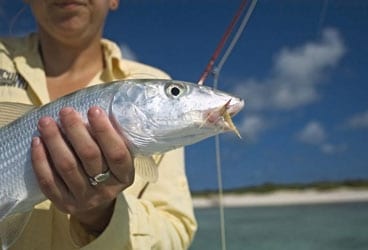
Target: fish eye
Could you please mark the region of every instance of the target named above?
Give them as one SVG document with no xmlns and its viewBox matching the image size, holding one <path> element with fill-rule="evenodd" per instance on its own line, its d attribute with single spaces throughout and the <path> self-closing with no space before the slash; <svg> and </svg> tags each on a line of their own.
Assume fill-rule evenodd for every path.
<svg viewBox="0 0 368 250">
<path fill-rule="evenodd" d="M 174 96 L 178 96 L 180 93 L 180 89 L 178 87 L 174 86 L 170 89 L 170 93 Z"/>
<path fill-rule="evenodd" d="M 166 86 L 166 94 L 171 97 L 176 98 L 180 96 L 184 93 L 185 89 L 185 86 L 180 84 L 175 83 L 171 83 Z"/>
</svg>

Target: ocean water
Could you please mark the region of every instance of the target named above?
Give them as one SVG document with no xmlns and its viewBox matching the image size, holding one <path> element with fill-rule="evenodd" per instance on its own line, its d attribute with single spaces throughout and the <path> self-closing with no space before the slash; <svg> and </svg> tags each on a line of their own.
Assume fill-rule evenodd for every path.
<svg viewBox="0 0 368 250">
<path fill-rule="evenodd" d="M 257 207 L 225 208 L 226 234 L 227 250 L 368 250 L 368 202 L 361 202 L 357 203 L 349 203 L 309 205 L 277 206 Z M 219 208 L 202 208 L 195 210 L 199 225 L 198 232 L 190 250 L 221 250 Z"/>
</svg>

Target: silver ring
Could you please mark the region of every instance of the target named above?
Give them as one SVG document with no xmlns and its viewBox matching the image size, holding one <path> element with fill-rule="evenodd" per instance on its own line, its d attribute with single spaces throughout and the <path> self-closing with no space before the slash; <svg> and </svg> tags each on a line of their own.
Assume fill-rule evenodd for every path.
<svg viewBox="0 0 368 250">
<path fill-rule="evenodd" d="M 110 171 L 109 169 L 104 172 L 99 174 L 97 174 L 97 175 L 93 177 L 89 177 L 89 181 L 92 186 L 95 186 L 106 181 L 110 176 Z"/>
</svg>

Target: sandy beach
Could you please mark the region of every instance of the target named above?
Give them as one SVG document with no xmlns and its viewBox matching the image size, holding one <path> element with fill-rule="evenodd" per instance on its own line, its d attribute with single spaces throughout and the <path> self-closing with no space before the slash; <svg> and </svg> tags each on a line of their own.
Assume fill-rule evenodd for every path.
<svg viewBox="0 0 368 250">
<path fill-rule="evenodd" d="M 368 189 L 352 189 L 343 188 L 327 191 L 317 191 L 312 189 L 303 191 L 279 191 L 263 194 L 254 194 L 250 193 L 242 194 L 225 194 L 223 198 L 223 203 L 225 207 L 259 206 L 263 206 L 309 204 L 327 203 L 346 202 L 353 202 L 368 201 Z M 218 206 L 219 202 L 218 195 L 210 195 L 207 197 L 193 197 L 194 208 L 200 208 Z"/>
</svg>

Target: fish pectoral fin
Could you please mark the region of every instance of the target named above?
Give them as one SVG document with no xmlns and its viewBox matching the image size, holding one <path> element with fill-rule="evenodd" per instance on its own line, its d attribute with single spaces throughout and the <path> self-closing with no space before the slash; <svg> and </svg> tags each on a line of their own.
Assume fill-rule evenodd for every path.
<svg viewBox="0 0 368 250">
<path fill-rule="evenodd" d="M 22 213 L 11 215 L 0 221 L 0 236 L 2 248 L 4 250 L 9 248 L 19 237 L 23 231 L 30 218 L 31 212 L 25 212 L 27 213 Z"/>
<path fill-rule="evenodd" d="M 149 182 L 156 182 L 158 179 L 158 167 L 153 157 L 147 157 L 139 156 L 134 158 L 134 164 L 136 173 L 145 180 Z"/>
<path fill-rule="evenodd" d="M 25 104 L 20 103 L 4 102 L 0 102 L 0 127 L 2 127 L 18 118 L 35 107 L 36 106 Z"/>
</svg>

